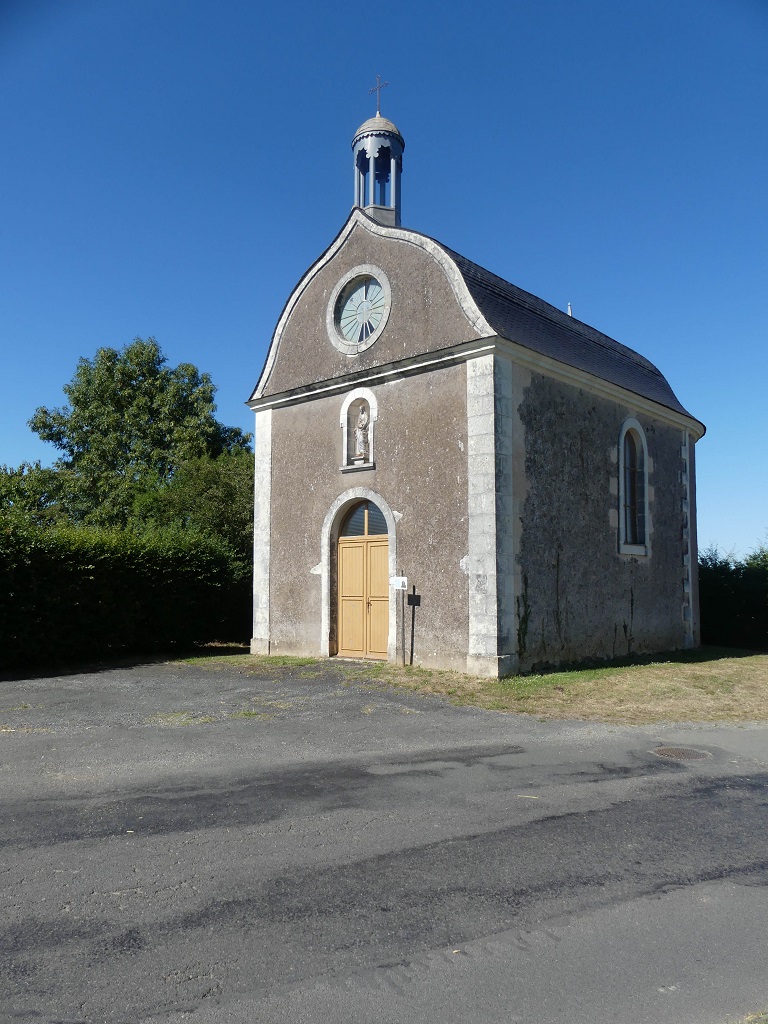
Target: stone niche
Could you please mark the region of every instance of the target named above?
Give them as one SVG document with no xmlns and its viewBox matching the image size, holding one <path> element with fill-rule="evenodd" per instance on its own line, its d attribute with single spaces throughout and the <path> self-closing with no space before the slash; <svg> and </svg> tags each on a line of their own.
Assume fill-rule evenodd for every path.
<svg viewBox="0 0 768 1024">
<path fill-rule="evenodd" d="M 377 406 L 375 396 L 366 389 L 358 389 L 346 397 L 341 409 L 340 424 L 342 428 L 342 471 L 374 468 L 374 427 L 377 417 Z"/>
</svg>

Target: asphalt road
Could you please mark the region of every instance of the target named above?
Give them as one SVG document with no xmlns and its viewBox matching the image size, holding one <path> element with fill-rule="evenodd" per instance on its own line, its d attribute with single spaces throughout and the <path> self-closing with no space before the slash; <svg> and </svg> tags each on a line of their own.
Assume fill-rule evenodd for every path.
<svg viewBox="0 0 768 1024">
<path fill-rule="evenodd" d="M 582 1024 L 721 1024 L 768 1006 L 768 727 L 673 726 L 637 728 L 558 723 L 468 709 L 375 686 L 362 666 L 331 664 L 250 675 L 177 665 L 152 665 L 0 683 L 2 914 L 0 921 L 0 1020 L 45 1022 L 175 1022 L 199 1024 L 368 1022 Z M 668 760 L 654 753 L 658 745 L 692 748 L 707 755 L 697 760 Z"/>
</svg>

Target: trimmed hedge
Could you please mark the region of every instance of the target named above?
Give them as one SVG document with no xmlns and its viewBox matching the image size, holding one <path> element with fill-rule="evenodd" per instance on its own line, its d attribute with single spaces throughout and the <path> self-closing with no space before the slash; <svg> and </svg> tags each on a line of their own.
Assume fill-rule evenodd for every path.
<svg viewBox="0 0 768 1024">
<path fill-rule="evenodd" d="M 704 552 L 699 562 L 699 585 L 702 644 L 764 651 L 768 649 L 768 565 L 736 562 L 714 551 Z"/>
<path fill-rule="evenodd" d="M 11 667 L 39 663 L 82 661 L 120 654 L 145 653 L 214 640 L 247 638 L 250 634 L 251 588 L 249 568 L 235 559 L 227 546 L 213 538 L 188 533 L 136 535 L 127 532 L 74 528 L 41 529 L 4 525 L 0 528 L 0 667 Z"/>
</svg>

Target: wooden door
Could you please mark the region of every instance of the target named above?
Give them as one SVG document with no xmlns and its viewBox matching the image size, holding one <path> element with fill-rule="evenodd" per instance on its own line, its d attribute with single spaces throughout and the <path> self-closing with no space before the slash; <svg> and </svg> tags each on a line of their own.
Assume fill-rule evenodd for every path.
<svg viewBox="0 0 768 1024">
<path fill-rule="evenodd" d="M 386 533 L 369 534 L 369 528 L 382 530 L 383 517 L 378 509 L 370 503 L 362 502 L 345 518 L 338 544 L 338 654 L 342 656 L 385 660 L 387 656 L 389 625 L 389 585 L 388 540 Z"/>
<path fill-rule="evenodd" d="M 368 540 L 366 544 L 367 566 L 367 656 L 373 658 L 387 659 L 389 624 L 389 583 L 388 560 L 388 540 Z"/>
<path fill-rule="evenodd" d="M 339 596 L 339 655 L 365 658 L 366 646 L 366 615 L 365 570 L 366 548 L 365 542 L 352 543 L 340 541 L 338 561 Z"/>
</svg>

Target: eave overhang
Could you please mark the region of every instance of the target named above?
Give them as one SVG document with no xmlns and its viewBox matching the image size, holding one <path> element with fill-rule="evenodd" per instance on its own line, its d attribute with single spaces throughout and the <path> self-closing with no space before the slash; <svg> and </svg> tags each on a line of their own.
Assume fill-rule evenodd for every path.
<svg viewBox="0 0 768 1024">
<path fill-rule="evenodd" d="M 326 397 L 345 394 L 350 388 L 364 385 L 373 386 L 459 364 L 486 354 L 499 355 L 528 370 L 542 374 L 621 404 L 637 412 L 646 414 L 670 425 L 689 432 L 697 442 L 706 432 L 704 424 L 692 417 L 593 375 L 497 335 L 492 335 L 364 370 L 354 371 L 332 379 L 314 382 L 281 393 L 251 398 L 246 404 L 254 411 L 283 408 Z"/>
</svg>

